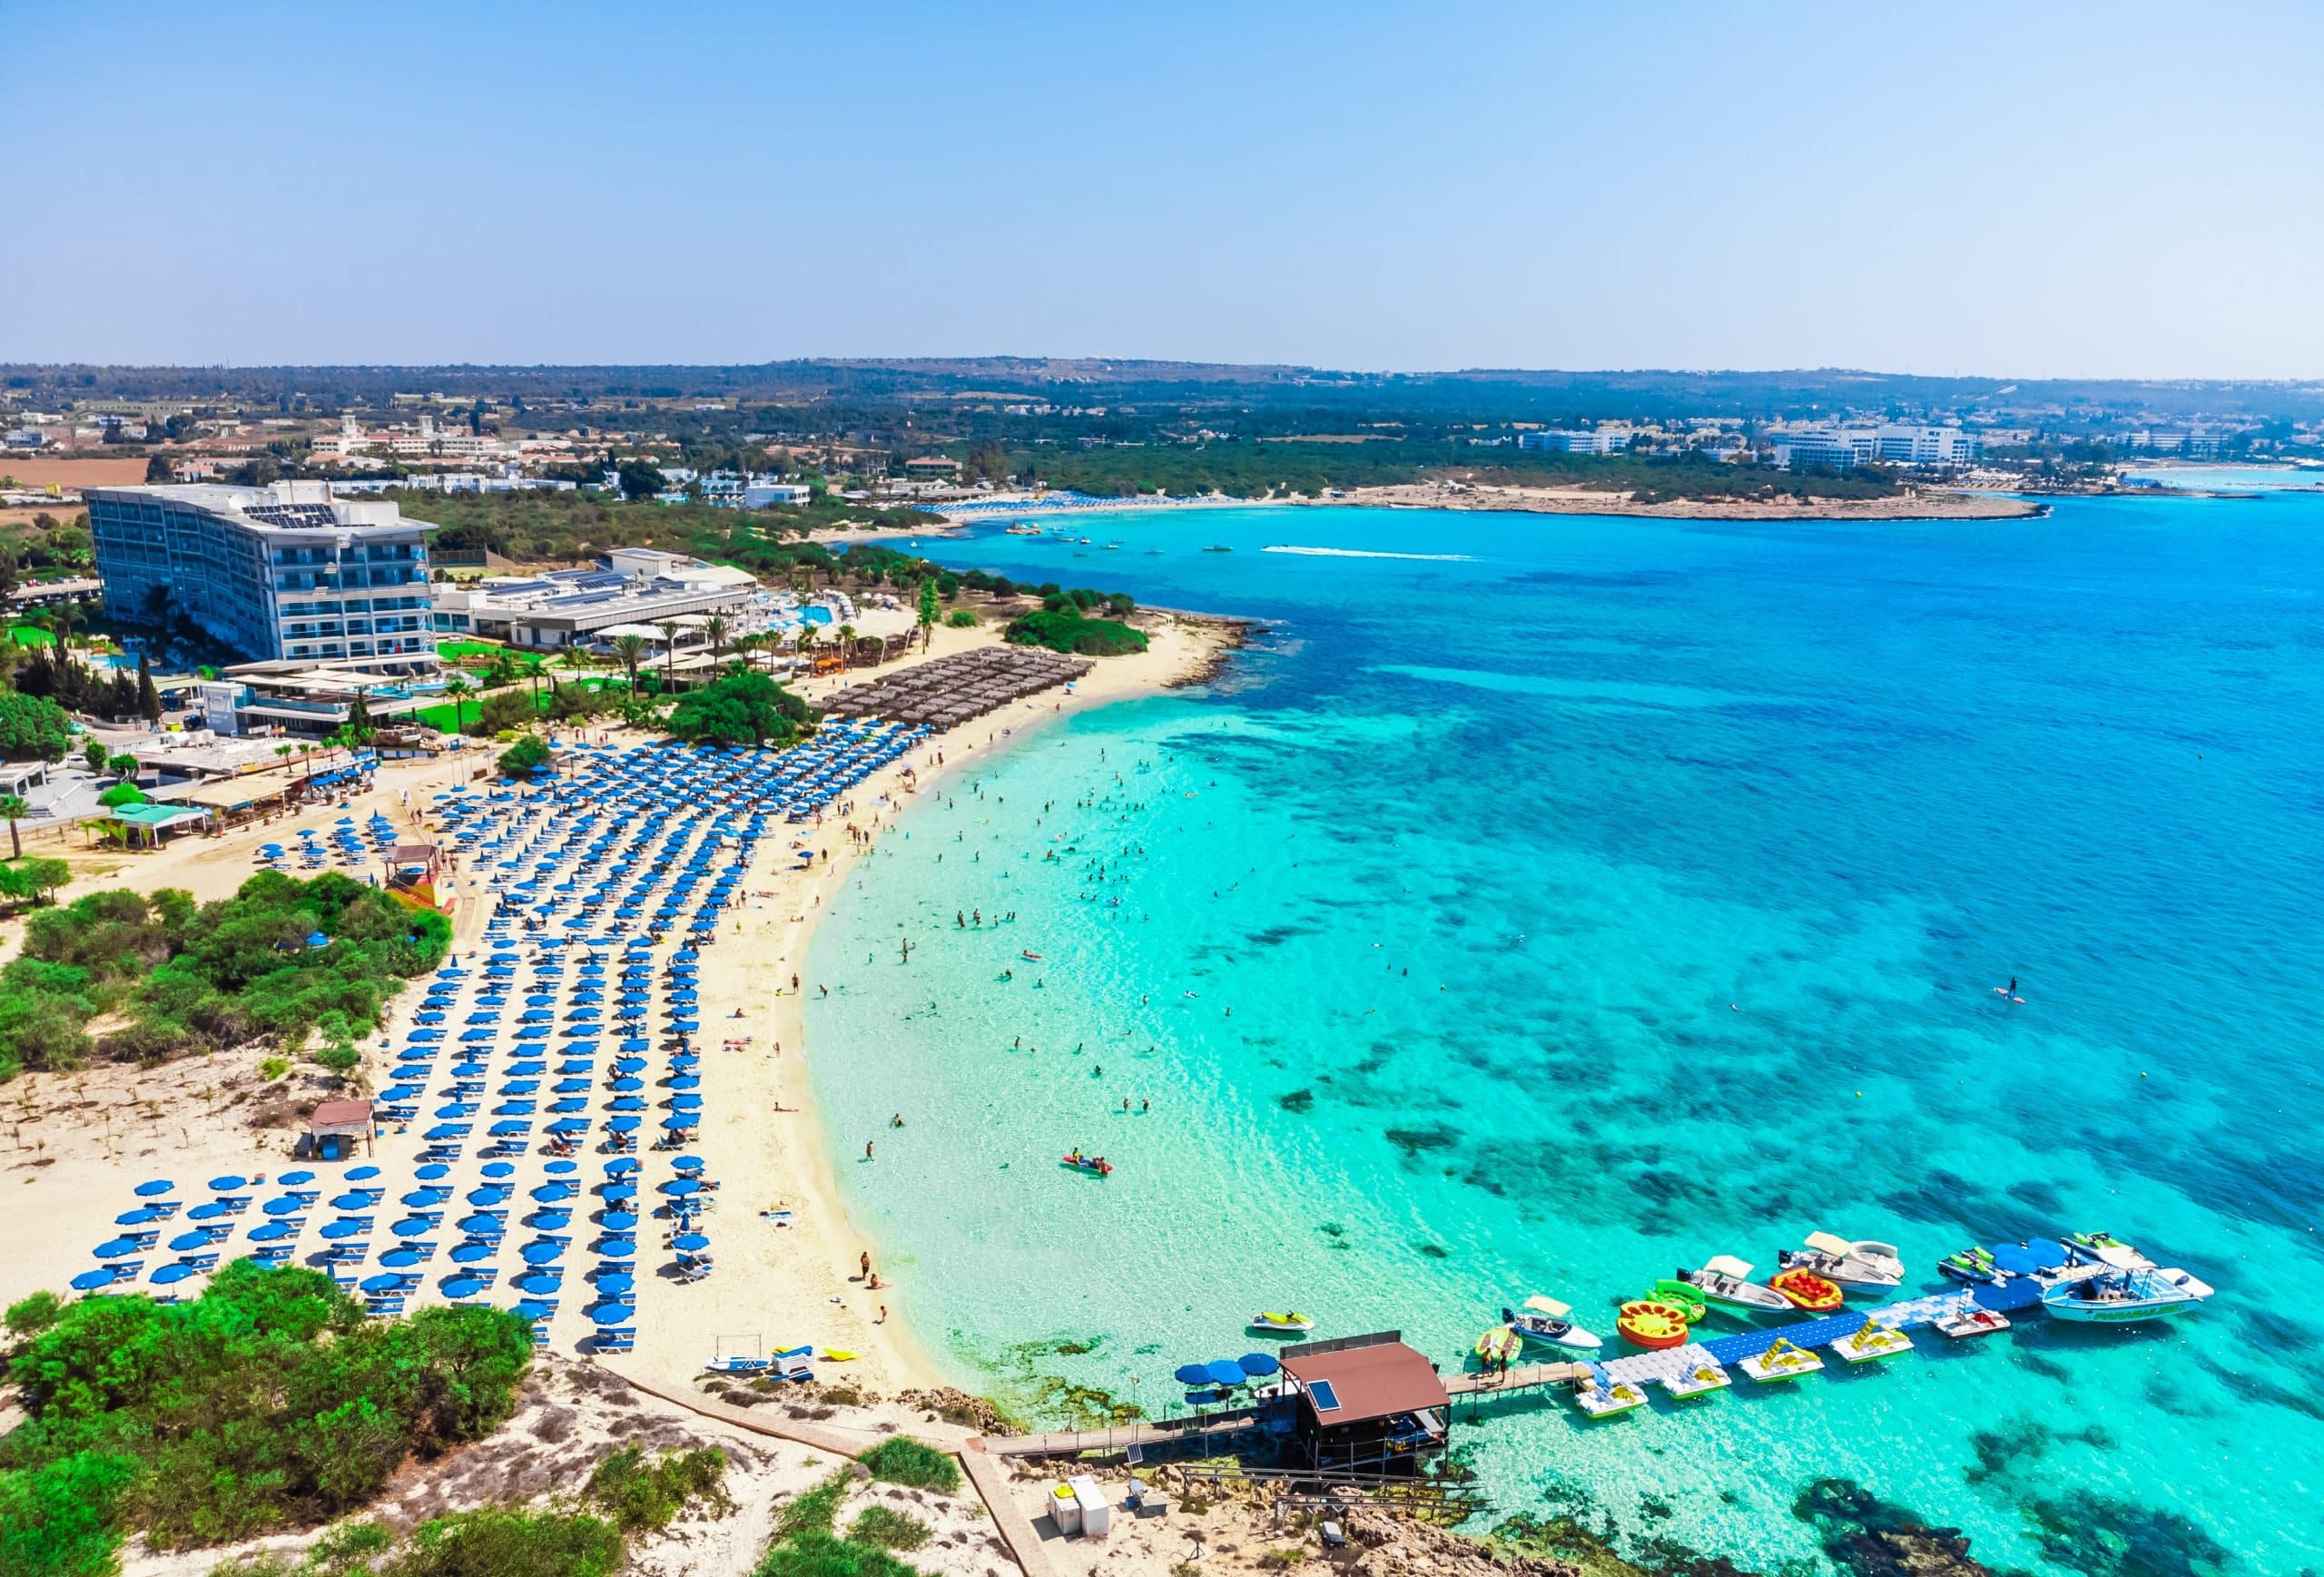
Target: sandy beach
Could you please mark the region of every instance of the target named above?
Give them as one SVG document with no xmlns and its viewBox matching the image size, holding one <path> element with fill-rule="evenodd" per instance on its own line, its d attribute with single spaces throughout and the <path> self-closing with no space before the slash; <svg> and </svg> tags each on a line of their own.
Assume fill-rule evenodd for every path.
<svg viewBox="0 0 2324 1577">
<path fill-rule="evenodd" d="M 1388 486 L 1346 488 L 1324 497 L 1123 498 L 1120 508 L 1189 510 L 1273 505 L 1315 508 L 1354 507 L 1707 519 L 1781 520 L 1847 519 L 2006 518 L 2036 516 L 2043 505 L 2012 494 L 1936 488 L 1912 489 L 1894 498 L 1754 501 L 1739 499 L 1688 500 L 1640 503 L 1628 493 L 1573 487 L 1525 487 L 1432 480 Z M 1065 520 L 1100 505 L 1068 509 L 1044 508 L 1033 495 L 997 495 L 980 503 L 1022 504 L 1029 518 L 1042 521 Z M 955 527 L 967 522 L 945 516 Z"/>
<path fill-rule="evenodd" d="M 636 1351 L 623 1363 L 637 1374 L 683 1382 L 726 1339 L 760 1343 L 767 1352 L 805 1344 L 858 1354 L 843 1372 L 877 1390 L 941 1383 L 941 1375 L 908 1336 L 909 1286 L 865 1285 L 860 1257 L 881 1254 L 847 1219 L 813 1105 L 799 1006 L 812 980 L 794 981 L 818 923 L 861 859 L 872 857 L 912 797 L 1067 714 L 1160 690 L 1206 673 L 1233 635 L 1226 623 L 1152 611 L 1139 616 L 1152 641 L 1147 653 L 1104 660 L 1068 694 L 1049 691 L 939 736 L 862 784 L 820 825 L 763 841 L 735 910 L 703 969 L 704 1078 L 719 1097 L 694 1148 L 722 1180 L 718 1275 L 639 1299 Z M 26 1074 L 0 1090 L 0 1179 L 34 1228 L 12 1234 L 12 1253 L 0 1257 L 0 1305 L 43 1287 L 62 1290 L 146 1177 L 168 1177 L 193 1188 L 214 1172 L 271 1172 L 287 1167 L 300 1106 L 330 1091 L 300 1071 L 282 1081 L 262 1079 L 256 1048 L 142 1069 L 107 1063 L 64 1074 Z M 205 901 L 228 895 L 253 872 L 258 844 L 377 809 L 393 819 L 490 764 L 474 751 L 420 763 L 388 763 L 368 793 L 212 839 L 184 839 L 153 855 L 76 855 L 83 873 L 61 898 L 113 886 L 185 888 Z M 455 880 L 455 951 L 465 954 L 480 941 L 491 899 L 465 870 Z M 936 630 L 931 647 L 878 672 L 999 641 L 997 625 Z M 551 1331 L 566 1350 L 588 1329 L 578 1309 L 566 1309 Z M 869 675 L 860 673 L 801 683 L 811 702 Z M 361 1073 L 379 1085 L 381 1042 L 394 1033 L 404 993 Z M 388 1134 L 377 1141 L 379 1160 L 419 1145 L 417 1136 Z M 7 925 L 6 955 L 21 946 L 22 921 Z M 651 736 L 588 731 L 618 745 Z M 796 864 L 800 843 L 816 851 L 811 868 Z M 768 1209 L 790 1210 L 789 1226 L 759 1216 Z"/>
</svg>

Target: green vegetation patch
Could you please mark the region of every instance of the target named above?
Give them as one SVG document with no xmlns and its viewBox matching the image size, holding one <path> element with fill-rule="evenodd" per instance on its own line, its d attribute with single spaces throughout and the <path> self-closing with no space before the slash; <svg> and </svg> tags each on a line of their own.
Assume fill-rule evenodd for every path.
<svg viewBox="0 0 2324 1577">
<path fill-rule="evenodd" d="M 753 1577 L 919 1577 L 915 1569 L 895 1559 L 882 1543 L 852 1535 L 841 1539 L 834 1531 L 837 1515 L 852 1481 L 852 1470 L 843 1469 L 782 1509 L 775 1540 L 753 1572 Z"/>
<path fill-rule="evenodd" d="M 1149 641 L 1144 633 L 1117 620 L 1088 618 L 1076 612 L 1046 610 L 1023 615 L 1008 625 L 1003 638 L 1014 644 L 1041 646 L 1056 652 L 1093 656 L 1128 655 L 1146 651 Z"/>
<path fill-rule="evenodd" d="M 804 701 L 764 674 L 751 672 L 728 673 L 677 697 L 666 724 L 671 734 L 690 744 L 708 745 L 791 744 L 813 733 L 812 711 Z"/>
<path fill-rule="evenodd" d="M 485 1437 L 509 1415 L 532 1352 L 527 1326 L 512 1313 L 480 1307 L 428 1307 L 406 1319 L 373 1319 L 324 1275 L 295 1267 L 266 1268 L 246 1259 L 222 1267 L 198 1300 L 166 1306 L 142 1296 L 92 1297 L 67 1306 L 12 1359 L 8 1377 L 20 1390 L 27 1419 L 0 1440 L 0 1576 L 106 1572 L 120 1537 L 137 1530 L 162 1549 L 234 1542 L 343 1515 L 374 1498 L 402 1463 Z M 480 1564 L 449 1562 L 391 1568 L 414 1573 L 611 1572 L 612 1564 Z M 586 1557 L 603 1543 L 576 1539 L 568 1552 Z M 600 1522 L 616 1558 L 620 1535 Z M 436 1542 L 459 1545 L 468 1533 L 449 1533 Z"/>
<path fill-rule="evenodd" d="M 848 1536 L 852 1543 L 898 1551 L 916 1550 L 927 1543 L 932 1533 L 929 1526 L 918 1519 L 887 1506 L 875 1504 L 864 1509 L 851 1525 Z"/>
<path fill-rule="evenodd" d="M 437 968 L 449 948 L 450 924 L 440 913 L 409 907 L 337 872 L 305 880 L 265 871 L 249 879 L 231 899 L 201 905 L 182 890 L 102 892 L 30 915 L 22 955 L 0 971 L 0 1082 L 25 1069 L 75 1067 L 94 1053 L 152 1062 L 263 1039 L 294 1051 L 319 1030 L 332 1047 L 346 1050 L 377 1025 L 382 1007 L 406 980 Z M 121 1013 L 127 1020 L 97 1043 L 84 1027 L 100 1013 Z"/>
<path fill-rule="evenodd" d="M 860 1455 L 857 1460 L 870 1470 L 875 1479 L 912 1487 L 931 1489 L 947 1493 L 956 1493 L 961 1483 L 960 1469 L 951 1455 L 907 1435 L 895 1435 Z"/>
<path fill-rule="evenodd" d="M 609 1454 L 593 1471 L 584 1491 L 585 1498 L 601 1509 L 625 1534 L 660 1531 L 696 1500 L 705 1501 L 719 1516 L 732 1511 L 734 1505 L 723 1486 L 727 1460 L 724 1451 L 714 1447 L 665 1454 L 648 1463 L 643 1447 L 633 1444 Z"/>
</svg>

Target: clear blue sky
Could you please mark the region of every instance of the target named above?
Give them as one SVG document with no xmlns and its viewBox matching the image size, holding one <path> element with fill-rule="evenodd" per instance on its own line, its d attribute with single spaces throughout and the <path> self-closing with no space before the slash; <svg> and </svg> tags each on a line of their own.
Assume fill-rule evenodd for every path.
<svg viewBox="0 0 2324 1577">
<path fill-rule="evenodd" d="M 2324 377 L 2324 8 L 2309 5 L 73 5 L 0 0 L 8 146 L 0 257 L 0 360 L 222 362 L 752 361 L 799 355 L 1098 354 L 1381 369 L 1846 366 L 2014 375 Z"/>
</svg>

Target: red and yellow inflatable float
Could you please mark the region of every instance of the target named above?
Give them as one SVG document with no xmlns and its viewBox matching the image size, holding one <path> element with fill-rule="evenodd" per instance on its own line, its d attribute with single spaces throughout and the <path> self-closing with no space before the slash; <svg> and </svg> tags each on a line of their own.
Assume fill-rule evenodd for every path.
<svg viewBox="0 0 2324 1577">
<path fill-rule="evenodd" d="M 1804 1269 L 1793 1269 L 1782 1272 L 1771 1278 L 1768 1285 L 1797 1308 L 1813 1313 L 1828 1313 L 1842 1307 L 1843 1296 L 1840 1287 L 1832 1281 Z"/>
<path fill-rule="evenodd" d="M 1652 1349 L 1670 1348 L 1683 1345 L 1691 1339 L 1688 1312 L 1675 1304 L 1653 1299 L 1641 1299 L 1621 1304 L 1617 1321 L 1617 1332 L 1623 1339 L 1639 1347 Z"/>
</svg>

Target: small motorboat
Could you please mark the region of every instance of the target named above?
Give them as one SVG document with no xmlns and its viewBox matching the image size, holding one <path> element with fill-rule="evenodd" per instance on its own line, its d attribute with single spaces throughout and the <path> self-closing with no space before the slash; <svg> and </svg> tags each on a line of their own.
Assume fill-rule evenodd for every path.
<svg viewBox="0 0 2324 1577">
<path fill-rule="evenodd" d="M 1802 1269 L 1841 1286 L 1873 1290 L 1891 1290 L 1902 1283 L 1902 1267 L 1891 1252 L 1889 1262 L 1895 1269 L 1856 1257 L 1850 1243 L 1821 1232 L 1809 1234 L 1802 1249 L 1778 1251 L 1777 1259 L 1780 1270 Z"/>
<path fill-rule="evenodd" d="M 1838 1254 L 1854 1267 L 1887 1285 L 1900 1285 L 1905 1277 L 1905 1267 L 1896 1246 L 1878 1240 L 1846 1240 L 1828 1233 L 1818 1232 L 1808 1235 L 1804 1240 L 1807 1247 Z M 1844 1279 L 1842 1285 L 1853 1285 Z M 1876 1285 L 1871 1280 L 1863 1285 Z"/>
<path fill-rule="evenodd" d="M 1777 1314 L 1789 1314 L 1794 1306 L 1790 1301 L 1772 1288 L 1748 1280 L 1753 1266 L 1732 1256 L 1714 1256 L 1699 1270 L 1679 1269 L 1676 1278 L 1696 1289 L 1700 1297 L 1711 1306 L 1733 1312 Z"/>
<path fill-rule="evenodd" d="M 1020 958 L 1029 961 L 1042 961 L 1043 958 L 1041 953 L 1028 950 L 1020 950 Z"/>
<path fill-rule="evenodd" d="M 1299 1333 L 1311 1332 L 1315 1327 L 1315 1320 L 1299 1312 L 1276 1312 L 1269 1311 L 1254 1316 L 1247 1323 L 1247 1328 L 1258 1330 Z"/>
<path fill-rule="evenodd" d="M 1109 1177 L 1114 1168 L 1103 1157 L 1085 1156 L 1077 1150 L 1060 1158 L 1060 1164 L 1069 1168 L 1101 1177 Z"/>
<path fill-rule="evenodd" d="M 2079 1323 L 2126 1324 L 2171 1317 L 2194 1307 L 2213 1296 L 2214 1289 L 2181 1268 L 2157 1267 L 2126 1246 L 2099 1251 L 2101 1262 L 2088 1275 L 2060 1282 L 2043 1296 L 2043 1309 L 2053 1316 Z"/>
<path fill-rule="evenodd" d="M 1646 1349 L 1667 1349 L 1687 1345 L 1691 1339 L 1691 1326 L 1685 1310 L 1677 1305 L 1656 1299 L 1638 1299 L 1621 1304 L 1617 1321 L 1618 1335 L 1633 1345 Z"/>
<path fill-rule="evenodd" d="M 1511 1326 L 1502 1325 L 1490 1328 L 1480 1336 L 1473 1346 L 1475 1354 L 1489 1365 L 1508 1363 L 1515 1358 L 1521 1347 L 1521 1338 Z"/>
<path fill-rule="evenodd" d="M 1809 1313 L 1830 1313 L 1843 1306 L 1843 1293 L 1838 1286 L 1817 1273 L 1802 1268 L 1789 1268 L 1771 1278 L 1770 1286 L 1797 1308 Z"/>
<path fill-rule="evenodd" d="M 1503 1308 L 1501 1319 L 1524 1340 L 1571 1350 L 1592 1350 L 1603 1345 L 1601 1338 L 1570 1320 L 1570 1305 L 1537 1294 L 1526 1299 L 1523 1312 Z"/>
</svg>

